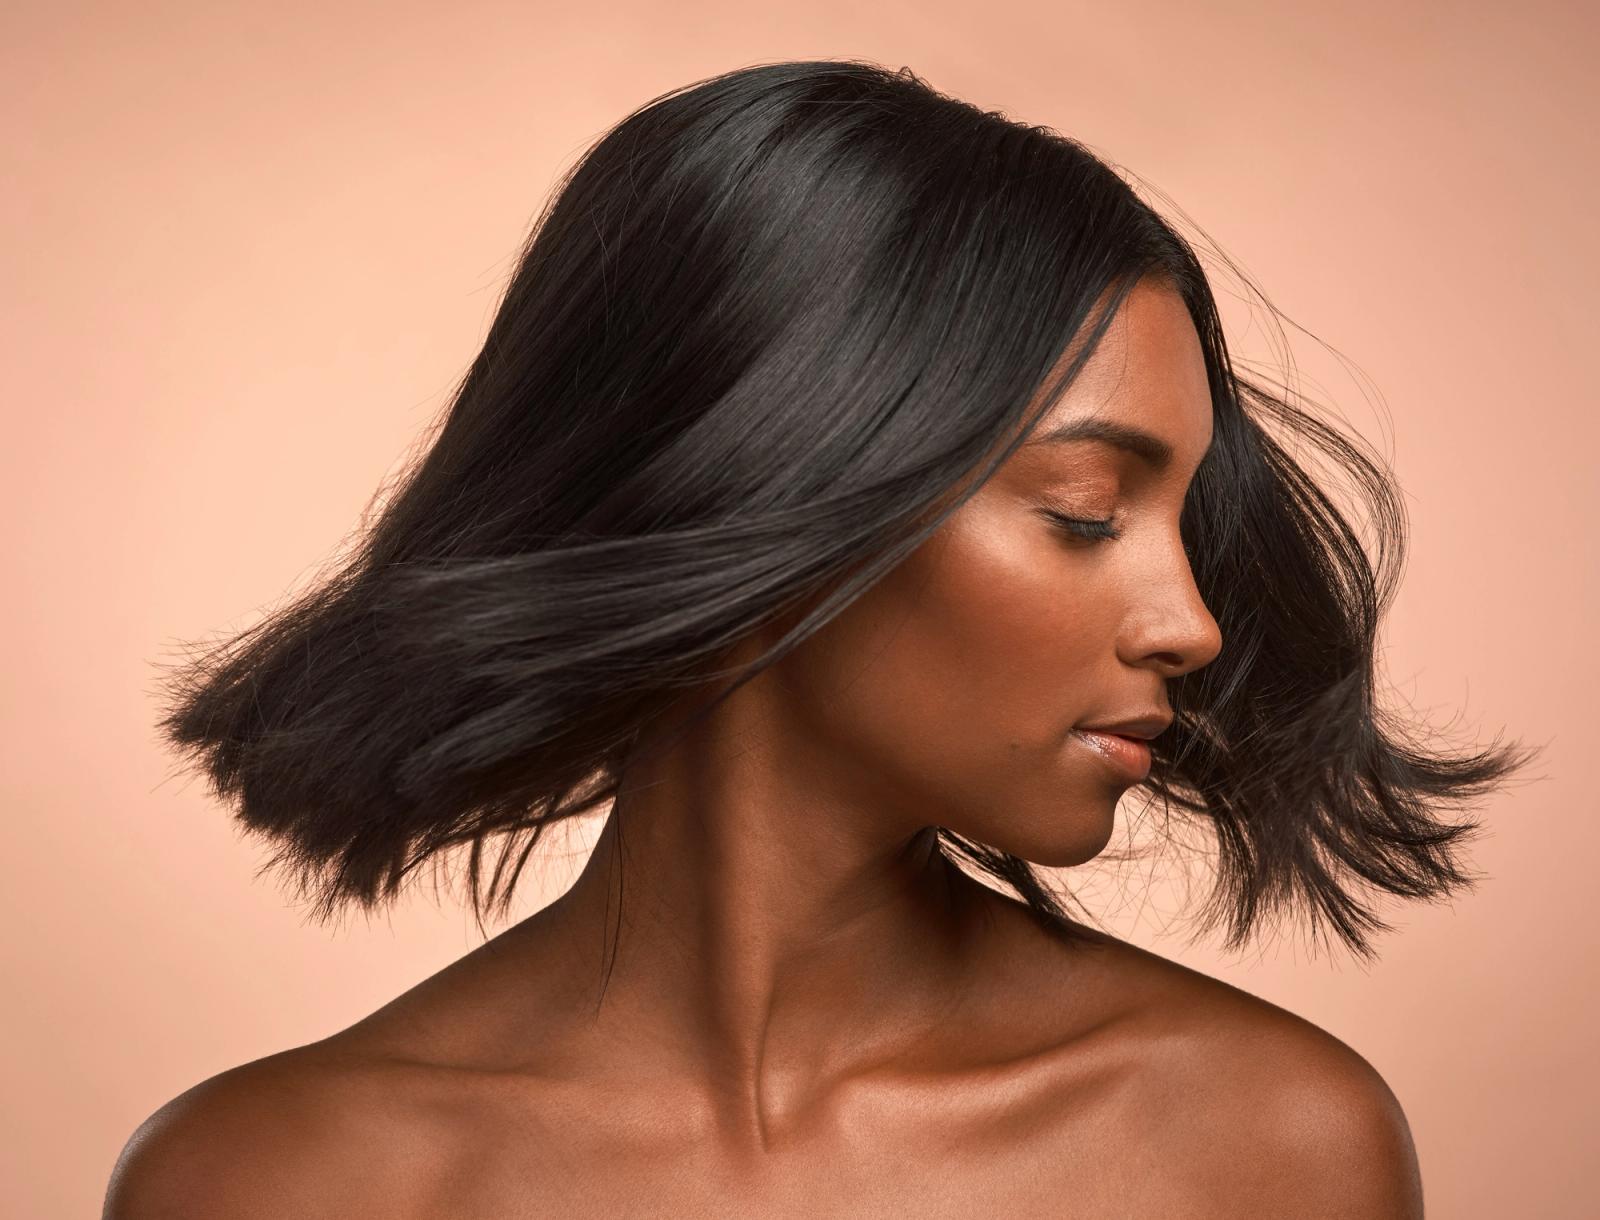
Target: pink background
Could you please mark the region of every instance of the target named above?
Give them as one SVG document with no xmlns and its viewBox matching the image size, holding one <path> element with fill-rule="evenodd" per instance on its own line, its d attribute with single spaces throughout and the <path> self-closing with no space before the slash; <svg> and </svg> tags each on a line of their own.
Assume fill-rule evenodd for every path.
<svg viewBox="0 0 1600 1220">
<path fill-rule="evenodd" d="M 979 4 L 662 5 L 65 3 L 11 5 L 0 44 L 7 394 L 0 472 L 8 595 L 0 601 L 0 630 L 14 643 L 4 691 L 3 1081 L 9 1116 L 0 1173 L 14 1216 L 95 1215 L 117 1149 L 150 1110 L 204 1076 L 343 1027 L 478 943 L 463 909 L 418 893 L 385 918 L 312 928 L 257 868 L 264 857 L 155 743 L 153 682 L 180 642 L 238 629 L 316 573 L 435 414 L 478 346 L 525 229 L 558 174 L 588 141 L 655 93 L 734 67 L 779 59 L 857 57 L 914 68 L 939 88 L 1080 138 L 1170 196 L 1287 312 L 1298 383 L 1376 444 L 1399 472 L 1413 529 L 1408 575 L 1384 636 L 1394 695 L 1463 741 L 1507 733 L 1548 747 L 1526 781 L 1493 798 L 1473 862 L 1490 880 L 1451 907 L 1387 908 L 1398 927 L 1369 971 L 1286 935 L 1233 958 L 1184 940 L 1173 864 L 1090 865 L 1075 879 L 1117 933 L 1299 1012 L 1353 1045 L 1385 1075 L 1409 1113 L 1435 1217 L 1593 1215 L 1585 1152 L 1596 1124 L 1594 873 L 1600 822 L 1586 773 L 1596 668 L 1597 411 L 1590 369 L 1596 280 L 1594 10 L 1575 3 L 1293 6 L 1262 3 Z M 1238 356 L 1282 368 L 1260 322 L 1219 282 Z M 572 877 L 579 856 L 552 859 L 515 914 L 541 904 Z"/>
</svg>

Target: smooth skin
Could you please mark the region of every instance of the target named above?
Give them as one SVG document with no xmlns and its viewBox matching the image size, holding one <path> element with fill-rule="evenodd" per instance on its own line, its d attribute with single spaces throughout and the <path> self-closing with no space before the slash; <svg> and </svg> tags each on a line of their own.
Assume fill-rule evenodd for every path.
<svg viewBox="0 0 1600 1220">
<path fill-rule="evenodd" d="M 1105 848 L 1127 783 L 1070 728 L 1167 707 L 1164 681 L 1210 663 L 1224 643 L 1195 586 L 1177 524 L 1187 487 L 1211 439 L 1211 404 L 1199 341 L 1179 296 L 1153 280 L 1135 288 L 1080 378 L 1034 432 L 1093 415 L 1153 432 L 1174 451 L 1165 471 L 1105 441 L 1028 441 L 910 557 L 826 627 L 739 691 L 683 740 L 628 772 L 592 858 L 570 891 L 348 1029 L 213 1076 L 159 1108 L 130 1138 L 109 1183 L 107 1220 L 414 1217 L 1110 1217 L 1401 1220 L 1422 1216 L 1420 1173 L 1404 1112 L 1380 1075 L 1346 1044 L 1286 1010 L 1110 936 L 1073 948 L 1046 936 L 1021 906 L 931 852 L 936 824 L 1048 867 L 1084 863 Z M 1116 539 L 1079 538 L 1041 514 L 1114 519 Z M 615 919 L 619 854 L 626 902 L 613 962 L 602 954 Z"/>
</svg>

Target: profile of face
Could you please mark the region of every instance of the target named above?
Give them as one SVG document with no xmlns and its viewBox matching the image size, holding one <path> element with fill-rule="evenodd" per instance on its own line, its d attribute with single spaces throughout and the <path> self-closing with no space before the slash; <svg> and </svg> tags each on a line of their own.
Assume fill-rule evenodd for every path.
<svg viewBox="0 0 1600 1220">
<path fill-rule="evenodd" d="M 1066 867 L 1092 859 L 1110 840 L 1118 798 L 1139 779 L 1075 729 L 1170 711 L 1165 681 L 1210 663 L 1222 649 L 1221 632 L 1196 588 L 1178 526 L 1188 486 L 1212 439 L 1212 407 L 1201 345 L 1181 296 L 1156 280 L 1135 286 L 1077 380 L 1004 464 L 908 558 L 778 664 L 786 708 L 839 771 L 874 793 L 873 806 L 904 814 L 906 826 L 938 825 L 1045 867 Z M 1048 440 L 1051 430 L 1092 419 L 1149 433 L 1171 451 L 1165 465 L 1103 439 Z M 1053 515 L 1107 526 L 1064 524 Z"/>
</svg>

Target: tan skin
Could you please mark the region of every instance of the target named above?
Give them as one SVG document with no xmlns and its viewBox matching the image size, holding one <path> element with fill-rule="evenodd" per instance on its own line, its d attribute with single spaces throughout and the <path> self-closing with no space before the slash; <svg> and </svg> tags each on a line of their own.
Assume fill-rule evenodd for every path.
<svg viewBox="0 0 1600 1220">
<path fill-rule="evenodd" d="M 1177 524 L 1188 484 L 1211 439 L 1211 404 L 1199 342 L 1181 300 L 1161 283 L 1137 286 L 1079 379 L 1034 432 L 1088 414 L 1140 427 L 1172 447 L 1166 471 L 1104 441 L 1026 443 L 918 550 L 853 605 L 659 756 L 632 767 L 587 868 L 567 894 L 339 1034 L 213 1076 L 161 1108 L 132 1137 L 111 1179 L 106 1217 L 309 1217 L 919 1216 L 1411 1218 L 1422 1215 L 1418 1167 L 1403 1112 L 1379 1074 L 1348 1046 L 1289 1012 L 1114 938 L 1072 948 L 1046 936 L 1021 907 L 930 853 L 927 827 L 938 824 L 1048 867 L 1087 862 L 1109 842 L 1117 800 L 1130 784 L 1068 730 L 1166 706 L 1165 681 L 1213 661 L 1223 641 L 1193 582 Z M 624 828 L 625 918 L 601 999 L 614 886 L 619 815 Z M 1116 520 L 1117 539 L 1076 539 L 1039 510 Z"/>
</svg>

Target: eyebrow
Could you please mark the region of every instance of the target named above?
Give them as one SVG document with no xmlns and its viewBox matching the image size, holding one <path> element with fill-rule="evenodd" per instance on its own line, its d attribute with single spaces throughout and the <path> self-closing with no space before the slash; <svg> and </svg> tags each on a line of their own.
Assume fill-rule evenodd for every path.
<svg viewBox="0 0 1600 1220">
<path fill-rule="evenodd" d="M 1165 471 L 1173 461 L 1173 449 L 1166 441 L 1137 428 L 1094 417 L 1085 417 L 1067 421 L 1053 427 L 1030 439 L 1026 444 L 1045 443 L 1064 443 L 1088 440 L 1105 442 L 1133 454 L 1141 459 L 1157 473 Z"/>
</svg>

